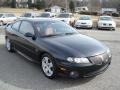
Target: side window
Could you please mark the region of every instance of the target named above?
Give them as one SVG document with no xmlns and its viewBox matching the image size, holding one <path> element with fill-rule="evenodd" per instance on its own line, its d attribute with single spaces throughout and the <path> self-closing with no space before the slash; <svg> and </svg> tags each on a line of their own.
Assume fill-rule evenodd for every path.
<svg viewBox="0 0 120 90">
<path fill-rule="evenodd" d="M 18 31 L 21 21 L 17 21 L 19 22 L 14 23 L 12 26 L 13 29 L 17 31 Z"/>
<path fill-rule="evenodd" d="M 34 35 L 34 29 L 31 23 L 30 23 L 26 21 L 22 21 L 19 31 L 21 33 L 24 35 L 27 33 L 30 33 Z"/>
</svg>

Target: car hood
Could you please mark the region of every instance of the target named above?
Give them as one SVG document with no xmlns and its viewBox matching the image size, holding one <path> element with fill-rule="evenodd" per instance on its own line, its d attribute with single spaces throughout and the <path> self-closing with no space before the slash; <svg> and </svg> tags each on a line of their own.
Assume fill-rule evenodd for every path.
<svg viewBox="0 0 120 90">
<path fill-rule="evenodd" d="M 57 52 L 61 52 L 65 53 L 63 52 L 69 53 L 68 55 L 75 57 L 86 57 L 93 56 L 104 53 L 106 50 L 107 49 L 105 45 L 102 44 L 98 41 L 94 39 L 84 35 L 79 34 L 75 34 L 73 35 L 57 36 L 54 37 L 44 38 L 44 41 L 49 45 L 47 46 L 51 45 L 52 49 L 55 49 L 59 51 Z"/>
<path fill-rule="evenodd" d="M 106 23 L 111 24 L 116 22 L 113 21 L 99 21 L 99 23 Z"/>
</svg>

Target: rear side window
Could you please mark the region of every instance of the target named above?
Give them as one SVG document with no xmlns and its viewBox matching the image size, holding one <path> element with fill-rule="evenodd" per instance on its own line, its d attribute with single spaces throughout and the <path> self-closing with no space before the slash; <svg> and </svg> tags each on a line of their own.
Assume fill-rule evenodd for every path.
<svg viewBox="0 0 120 90">
<path fill-rule="evenodd" d="M 12 26 L 13 29 L 17 31 L 18 31 L 21 21 L 17 21 L 19 22 L 14 23 Z"/>
<path fill-rule="evenodd" d="M 21 33 L 24 35 L 27 33 L 30 33 L 34 35 L 34 29 L 31 23 L 27 21 L 22 21 L 19 31 Z"/>
</svg>

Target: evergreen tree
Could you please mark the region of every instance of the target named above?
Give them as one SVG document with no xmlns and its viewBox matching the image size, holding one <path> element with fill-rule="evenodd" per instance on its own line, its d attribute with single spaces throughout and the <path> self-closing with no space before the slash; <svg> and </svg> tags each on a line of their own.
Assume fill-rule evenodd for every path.
<svg viewBox="0 0 120 90">
<path fill-rule="evenodd" d="M 45 4 L 44 0 L 37 0 L 36 5 L 37 10 L 38 9 L 42 9 L 45 8 Z"/>
<path fill-rule="evenodd" d="M 12 8 L 16 8 L 16 0 L 12 0 L 11 5 Z"/>
<path fill-rule="evenodd" d="M 70 0 L 69 7 L 72 13 L 73 12 L 75 11 L 75 5 L 73 0 Z"/>
<path fill-rule="evenodd" d="M 32 6 L 32 0 L 28 0 L 28 8 L 31 8 Z"/>
</svg>

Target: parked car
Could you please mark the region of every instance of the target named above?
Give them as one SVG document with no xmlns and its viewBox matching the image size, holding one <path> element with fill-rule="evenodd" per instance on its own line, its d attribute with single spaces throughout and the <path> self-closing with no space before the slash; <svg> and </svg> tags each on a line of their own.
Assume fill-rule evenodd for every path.
<svg viewBox="0 0 120 90">
<path fill-rule="evenodd" d="M 43 12 L 43 14 L 42 12 L 40 16 L 37 17 L 46 18 L 55 18 L 56 16 L 56 14 L 55 13 L 47 12 Z"/>
<path fill-rule="evenodd" d="M 16 22 L 10 25 L 6 29 L 6 33 L 5 37 L 6 41 L 6 47 L 9 52 L 17 51 L 17 52 L 25 57 L 29 60 L 36 62 L 40 64 L 44 75 L 50 79 L 54 78 L 59 74 L 63 74 L 73 78 L 82 77 L 86 77 L 95 76 L 99 74 L 104 72 L 107 69 L 111 62 L 111 53 L 108 47 L 107 47 L 98 41 L 94 39 L 87 36 L 81 34 L 76 30 L 63 22 L 55 20 L 45 19 L 25 19 Z"/>
<path fill-rule="evenodd" d="M 20 19 L 32 18 L 36 18 L 39 14 L 34 12 L 25 12 L 27 13 L 23 13 L 19 18 Z"/>
<path fill-rule="evenodd" d="M 93 22 L 90 16 L 86 15 L 82 15 L 84 16 L 80 16 L 79 20 L 77 20 L 76 24 L 75 22 L 75 27 L 78 28 L 87 28 L 92 29 L 93 27 Z"/>
<path fill-rule="evenodd" d="M 98 29 L 102 29 L 115 30 L 116 28 L 116 23 L 112 17 L 110 16 L 100 16 L 98 22 Z"/>
<path fill-rule="evenodd" d="M 75 22 L 75 19 L 72 13 L 61 13 L 61 15 L 60 13 L 56 19 L 64 22 L 72 26 L 74 26 Z"/>
<path fill-rule="evenodd" d="M 0 26 L 8 23 L 14 22 L 17 18 L 15 15 L 16 14 L 10 13 L 0 13 Z"/>
</svg>

